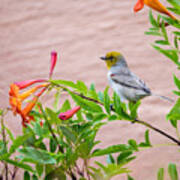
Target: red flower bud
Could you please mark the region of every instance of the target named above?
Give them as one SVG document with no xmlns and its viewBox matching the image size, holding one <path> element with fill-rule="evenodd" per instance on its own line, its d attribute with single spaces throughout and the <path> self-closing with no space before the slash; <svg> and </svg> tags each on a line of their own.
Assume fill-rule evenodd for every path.
<svg viewBox="0 0 180 180">
<path fill-rule="evenodd" d="M 30 80 L 27 80 L 19 82 L 17 82 L 13 83 L 19 87 L 19 89 L 23 89 L 36 83 L 43 82 L 47 81 L 44 79 L 37 79 L 33 80 L 34 79 Z"/>
<path fill-rule="evenodd" d="M 51 52 L 51 65 L 50 70 L 49 77 L 50 79 L 53 73 L 53 71 L 55 67 L 57 59 L 57 52 L 53 52 L 55 51 Z"/>
<path fill-rule="evenodd" d="M 72 109 L 62 113 L 60 113 L 58 117 L 62 120 L 66 120 L 72 117 L 76 112 L 80 110 L 80 106 L 76 106 L 78 107 L 75 107 Z"/>
</svg>

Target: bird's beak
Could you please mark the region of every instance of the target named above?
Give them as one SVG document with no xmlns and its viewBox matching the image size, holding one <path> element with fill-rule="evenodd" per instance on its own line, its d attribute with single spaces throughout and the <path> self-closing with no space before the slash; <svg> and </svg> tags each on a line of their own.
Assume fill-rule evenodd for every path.
<svg viewBox="0 0 180 180">
<path fill-rule="evenodd" d="M 107 58 L 105 57 L 100 57 L 101 60 L 107 60 Z"/>
</svg>

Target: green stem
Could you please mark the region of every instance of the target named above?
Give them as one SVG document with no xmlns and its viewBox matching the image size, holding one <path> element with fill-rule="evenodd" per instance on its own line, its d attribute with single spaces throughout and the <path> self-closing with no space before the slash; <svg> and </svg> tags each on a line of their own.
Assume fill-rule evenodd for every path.
<svg viewBox="0 0 180 180">
<path fill-rule="evenodd" d="M 62 147 L 60 145 L 57 138 L 52 129 L 51 125 L 50 125 L 45 113 L 41 105 L 40 104 L 40 108 L 42 112 L 44 118 L 48 126 L 48 128 L 52 136 L 56 142 L 57 145 L 60 152 L 63 153 L 64 151 Z"/>
<path fill-rule="evenodd" d="M 4 117 L 6 114 L 8 110 L 5 111 L 4 109 L 2 112 L 1 118 L 1 122 L 2 136 L 4 145 L 6 150 L 7 150 L 6 139 L 5 127 L 4 122 Z M 4 163 L 5 171 L 5 179 L 8 180 L 8 165 L 5 161 Z"/>
</svg>

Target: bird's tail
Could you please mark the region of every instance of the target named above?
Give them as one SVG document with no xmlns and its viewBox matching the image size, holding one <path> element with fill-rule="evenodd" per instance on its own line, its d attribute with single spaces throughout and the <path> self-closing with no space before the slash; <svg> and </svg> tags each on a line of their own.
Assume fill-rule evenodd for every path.
<svg viewBox="0 0 180 180">
<path fill-rule="evenodd" d="M 164 100 L 166 100 L 172 103 L 174 102 L 174 100 L 168 97 L 159 95 L 157 94 L 152 94 L 152 96 L 155 96 L 160 98 Z"/>
</svg>

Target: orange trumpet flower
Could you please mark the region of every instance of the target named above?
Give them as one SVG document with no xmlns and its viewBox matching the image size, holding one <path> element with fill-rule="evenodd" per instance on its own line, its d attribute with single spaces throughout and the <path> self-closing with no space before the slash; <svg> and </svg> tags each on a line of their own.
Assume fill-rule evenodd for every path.
<svg viewBox="0 0 180 180">
<path fill-rule="evenodd" d="M 20 88 L 18 89 L 23 89 L 32 85 L 36 83 L 44 82 L 48 80 L 42 79 L 30 79 L 32 80 L 27 80 L 19 82 L 18 82 L 13 83 L 15 84 Z"/>
<path fill-rule="evenodd" d="M 25 128 L 26 126 L 26 124 L 31 122 L 30 121 L 34 120 L 34 118 L 31 114 L 30 116 L 30 113 L 36 104 L 38 100 L 38 99 L 43 93 L 46 89 L 46 87 L 45 87 L 32 99 L 20 113 L 21 116 L 23 121 L 22 120 L 22 124 Z"/>
<path fill-rule="evenodd" d="M 14 115 L 18 114 L 21 116 L 22 120 L 22 124 L 25 128 L 26 126 L 26 124 L 30 122 L 32 120 L 34 120 L 34 118 L 30 113 L 33 108 L 36 104 L 38 100 L 38 98 L 42 95 L 49 85 L 49 83 L 47 83 L 41 84 L 30 89 L 22 93 L 20 93 L 20 90 L 24 89 L 36 83 L 48 82 L 47 81 L 46 79 L 37 79 L 33 80 L 33 79 L 31 80 L 27 80 L 19 82 L 16 82 L 10 85 L 9 98 L 9 102 L 11 107 L 14 114 Z M 51 78 L 54 69 L 56 64 L 57 58 L 57 54 L 56 52 L 52 52 L 51 55 L 51 64 L 49 78 Z M 22 104 L 24 100 L 40 89 L 40 88 L 44 88 L 36 95 L 34 95 L 34 98 L 26 105 L 24 109 L 22 109 Z"/>
<path fill-rule="evenodd" d="M 138 12 L 140 10 L 144 7 L 144 4 L 157 11 L 161 13 L 165 14 L 173 19 L 177 20 L 177 18 L 168 11 L 166 7 L 162 4 L 161 3 L 159 0 L 138 0 L 135 6 L 134 7 L 134 12 Z"/>
<path fill-rule="evenodd" d="M 20 94 L 19 92 L 20 88 L 15 84 L 11 84 L 10 87 L 9 96 L 9 102 L 11 106 L 12 110 L 14 114 L 14 115 L 19 114 L 21 115 L 23 122 L 22 121 L 23 126 L 25 126 L 25 122 L 30 122 L 28 121 L 33 118 L 30 116 L 29 115 L 30 112 L 35 105 L 37 101 L 39 96 L 43 93 L 48 85 L 48 83 L 45 83 L 32 88 L 28 90 L 23 93 Z M 22 111 L 22 104 L 24 100 L 30 96 L 39 89 L 41 88 L 44 87 L 39 94 L 35 96 L 31 102 L 27 104 L 25 108 Z M 28 118 L 29 120 L 26 119 Z"/>
</svg>

